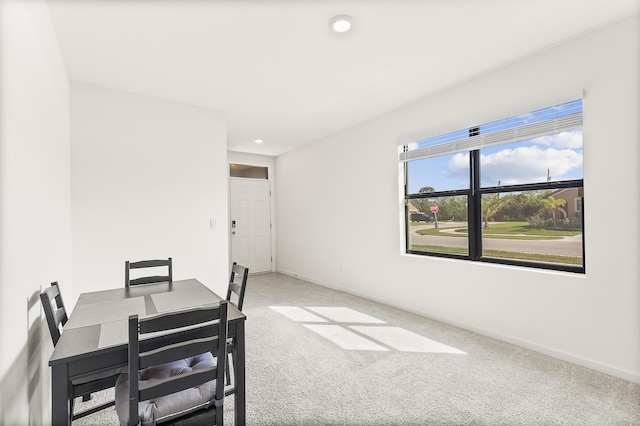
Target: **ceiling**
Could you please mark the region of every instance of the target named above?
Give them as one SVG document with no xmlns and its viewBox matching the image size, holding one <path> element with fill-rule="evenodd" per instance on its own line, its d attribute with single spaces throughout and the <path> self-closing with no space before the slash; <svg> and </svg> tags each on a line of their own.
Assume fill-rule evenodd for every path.
<svg viewBox="0 0 640 426">
<path fill-rule="evenodd" d="M 47 0 L 70 79 L 215 109 L 226 115 L 229 150 L 275 156 L 353 126 L 576 35 L 640 11 L 640 0 L 186 0 Z M 345 34 L 332 33 L 328 21 L 336 14 L 348 14 L 354 17 L 353 31 Z M 258 138 L 265 140 L 260 146 L 252 141 Z"/>
</svg>

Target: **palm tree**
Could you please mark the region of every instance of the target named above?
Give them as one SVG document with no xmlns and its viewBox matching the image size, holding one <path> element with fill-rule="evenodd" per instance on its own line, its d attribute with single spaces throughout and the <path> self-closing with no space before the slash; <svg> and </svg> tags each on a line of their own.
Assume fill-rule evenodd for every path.
<svg viewBox="0 0 640 426">
<path fill-rule="evenodd" d="M 493 194 L 492 196 L 488 196 L 482 200 L 482 206 L 484 221 L 484 227 L 488 229 L 488 222 L 502 207 L 505 201 L 499 197 L 499 194 Z"/>
<path fill-rule="evenodd" d="M 556 198 L 550 195 L 548 198 L 542 200 L 546 209 L 550 209 L 552 213 L 553 225 L 555 229 L 556 226 L 556 217 L 555 212 L 558 207 L 562 207 L 566 205 L 566 200 L 564 199 L 554 199 Z"/>
</svg>

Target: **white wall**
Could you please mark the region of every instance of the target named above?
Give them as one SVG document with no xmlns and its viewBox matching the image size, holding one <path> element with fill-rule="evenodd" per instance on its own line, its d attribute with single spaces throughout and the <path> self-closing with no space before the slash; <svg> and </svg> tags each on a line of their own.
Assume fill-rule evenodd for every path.
<svg viewBox="0 0 640 426">
<path fill-rule="evenodd" d="M 40 307 L 39 292 L 53 281 L 59 281 L 63 294 L 71 290 L 71 220 L 69 110 L 68 79 L 46 4 L 42 1 L 4 1 L 0 2 L 0 306 L 0 425 L 44 424 L 50 409 L 48 360 L 53 346 Z"/>
<path fill-rule="evenodd" d="M 195 277 L 219 293 L 226 291 L 228 264 L 227 156 L 224 117 L 216 111 L 76 82 L 71 84 L 71 113 L 73 240 L 73 273 L 76 295 L 81 292 L 124 286 L 124 261 L 173 257 L 174 280 Z M 215 219 L 216 229 L 210 229 L 210 219 Z"/>
<path fill-rule="evenodd" d="M 555 46 L 319 142 L 278 157 L 276 167 L 278 226 L 278 270 L 369 298 L 534 349 L 640 383 L 640 324 L 639 223 L 636 218 L 640 202 L 637 196 L 640 129 L 639 77 L 640 20 L 637 16 Z M 476 263 L 400 254 L 403 237 L 396 143 L 413 138 L 426 137 L 537 109 L 570 99 L 584 89 L 584 154 L 586 270 L 585 275 Z"/>
</svg>

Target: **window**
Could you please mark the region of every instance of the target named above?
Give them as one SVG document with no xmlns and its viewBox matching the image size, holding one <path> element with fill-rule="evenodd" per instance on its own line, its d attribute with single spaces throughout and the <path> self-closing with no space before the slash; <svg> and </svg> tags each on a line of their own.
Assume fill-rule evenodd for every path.
<svg viewBox="0 0 640 426">
<path fill-rule="evenodd" d="M 229 173 L 230 177 L 248 178 L 257 179 L 264 179 L 268 180 L 268 167 L 260 166 L 256 166 L 241 164 L 229 163 Z"/>
<path fill-rule="evenodd" d="M 548 108 L 427 139 L 401 147 L 400 160 L 404 168 L 406 253 L 517 265 L 584 273 L 584 229 L 582 100 L 576 100 Z M 426 216 L 431 220 L 411 220 Z"/>
</svg>

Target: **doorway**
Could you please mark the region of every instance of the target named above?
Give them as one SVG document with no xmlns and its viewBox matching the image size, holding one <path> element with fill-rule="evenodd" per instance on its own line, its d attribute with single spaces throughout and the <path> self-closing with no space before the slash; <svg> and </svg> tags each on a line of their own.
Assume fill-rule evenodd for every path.
<svg viewBox="0 0 640 426">
<path fill-rule="evenodd" d="M 251 273 L 268 272 L 272 271 L 271 234 L 271 194 L 267 167 L 251 166 L 236 164 L 230 164 L 230 229 L 231 255 L 232 261 L 247 267 Z"/>
</svg>

